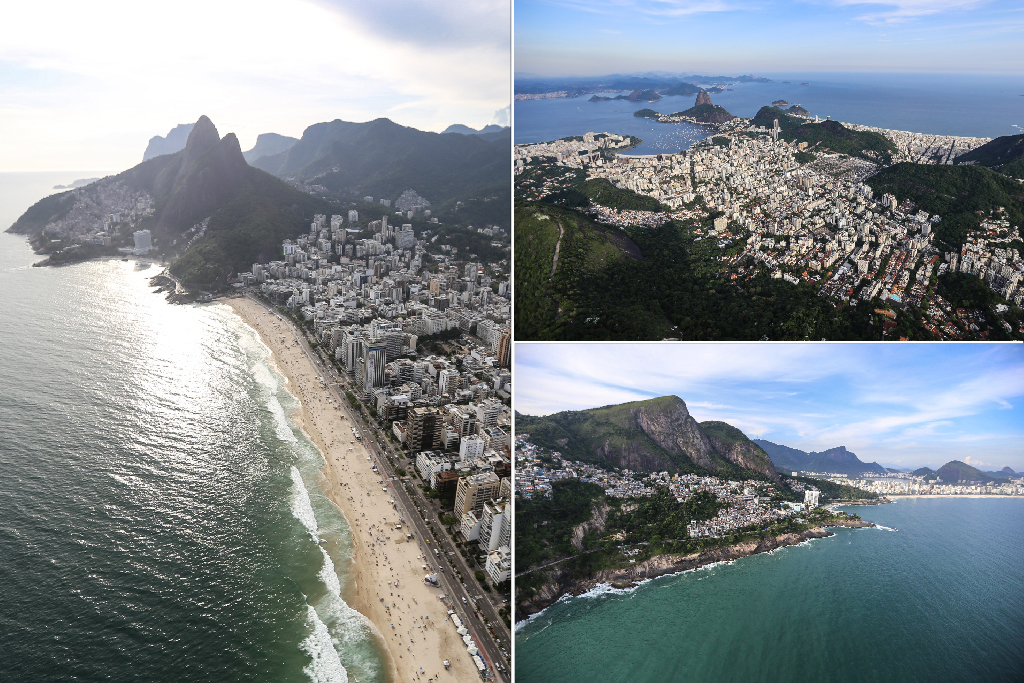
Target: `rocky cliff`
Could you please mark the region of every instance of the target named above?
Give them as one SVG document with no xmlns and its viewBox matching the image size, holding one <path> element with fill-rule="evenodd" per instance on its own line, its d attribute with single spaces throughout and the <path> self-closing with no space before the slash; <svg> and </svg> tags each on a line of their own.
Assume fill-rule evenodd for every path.
<svg viewBox="0 0 1024 683">
<path fill-rule="evenodd" d="M 600 584 L 630 585 L 637 581 L 693 569 L 713 563 L 733 560 L 743 557 L 801 543 L 811 539 L 831 537 L 832 533 L 823 528 L 813 528 L 798 534 L 792 533 L 756 541 L 751 541 L 683 556 L 673 555 L 659 555 L 627 568 L 600 571 L 588 579 L 572 579 L 559 569 L 549 570 L 545 584 L 528 596 L 516 596 L 515 621 L 520 621 L 548 607 L 564 595 L 569 594 L 576 596 L 583 594 Z M 864 522 L 861 526 L 875 526 Z"/>
<path fill-rule="evenodd" d="M 542 417 L 517 415 L 517 431 L 529 433 L 535 443 L 563 453 L 565 457 L 610 467 L 627 468 L 644 472 L 665 471 L 713 473 L 729 477 L 758 476 L 778 482 L 779 476 L 769 456 L 738 429 L 721 422 L 699 424 L 690 414 L 684 401 L 675 395 L 582 411 L 564 412 Z"/>
<path fill-rule="evenodd" d="M 703 105 L 711 105 L 712 101 L 709 94 L 705 90 L 701 89 L 696 98 L 694 107 L 697 107 Z"/>
</svg>

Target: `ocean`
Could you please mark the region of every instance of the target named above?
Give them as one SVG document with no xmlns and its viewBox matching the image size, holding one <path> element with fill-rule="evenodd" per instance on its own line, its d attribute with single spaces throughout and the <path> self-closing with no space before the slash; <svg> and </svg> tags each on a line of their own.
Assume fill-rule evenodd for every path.
<svg viewBox="0 0 1024 683">
<path fill-rule="evenodd" d="M 353 542 L 345 519 L 317 487 L 322 455 L 286 416 L 297 404 L 258 336 L 225 305 L 171 306 L 147 284 L 158 268 L 132 261 L 102 260 L 55 268 L 31 268 L 37 258 L 22 237 L 0 233 L 0 425 L 0 598 L 0 681 L 294 681 L 379 683 L 386 679 L 384 655 L 368 621 L 344 602 Z M 45 189 L 40 174 L 20 178 L 20 207 L 2 206 L 5 227 Z"/>
<path fill-rule="evenodd" d="M 923 133 L 975 137 L 994 137 L 1024 133 L 1024 77 L 933 74 L 818 74 L 760 74 L 772 79 L 774 83 L 741 83 L 731 86 L 732 90 L 710 95 L 713 101 L 738 117 L 753 117 L 760 107 L 781 99 L 803 106 L 812 114 L 850 123 Z M 631 152 L 637 154 L 676 152 L 711 134 L 711 128 L 686 124 L 664 124 L 631 116 L 638 109 L 651 108 L 662 113 L 678 112 L 693 106 L 695 96 L 668 96 L 655 103 L 618 101 L 588 103 L 589 95 L 581 98 L 515 101 L 515 143 L 541 142 L 589 132 L 632 134 L 645 141 Z"/>
<path fill-rule="evenodd" d="M 685 573 L 651 580 L 632 590 L 603 589 L 575 598 L 565 598 L 516 628 L 517 683 L 557 683 L 595 680 L 634 683 L 684 681 L 698 683 L 806 681 L 901 683 L 921 681 L 1012 683 L 1024 678 L 1024 499 L 964 498 L 914 498 L 882 506 L 849 508 L 880 527 L 861 529 L 834 529 L 835 536 Z"/>
</svg>

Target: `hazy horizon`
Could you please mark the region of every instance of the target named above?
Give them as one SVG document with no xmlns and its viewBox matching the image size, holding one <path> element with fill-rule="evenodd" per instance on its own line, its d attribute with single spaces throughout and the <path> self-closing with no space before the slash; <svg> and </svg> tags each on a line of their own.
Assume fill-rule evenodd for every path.
<svg viewBox="0 0 1024 683">
<path fill-rule="evenodd" d="M 754 3 L 743 0 L 609 0 L 550 2 L 546 0 L 523 0 L 516 5 L 516 73 L 598 75 L 656 70 L 705 74 L 820 71 L 1024 74 L 1024 47 L 1018 38 L 1024 26 L 1024 15 L 1017 4 L 1006 0 L 879 0 L 873 3 L 856 0 L 821 0 L 792 3 L 775 0 Z"/>
<path fill-rule="evenodd" d="M 0 171 L 25 172 L 101 168 L 119 172 L 140 162 L 150 138 L 208 115 L 222 134 L 235 132 L 244 150 L 254 146 L 258 134 L 271 132 L 298 138 L 311 124 L 338 119 L 361 122 L 384 117 L 406 126 L 438 133 L 456 122 L 480 129 L 510 103 L 510 7 L 504 0 L 485 0 L 466 7 L 463 3 L 408 0 L 380 6 L 340 0 L 266 0 L 252 4 L 235 1 L 131 4 L 110 0 L 88 5 L 61 0 L 44 5 L 21 4 L 7 12 L 0 30 L 0 140 L 4 153 Z"/>
</svg>

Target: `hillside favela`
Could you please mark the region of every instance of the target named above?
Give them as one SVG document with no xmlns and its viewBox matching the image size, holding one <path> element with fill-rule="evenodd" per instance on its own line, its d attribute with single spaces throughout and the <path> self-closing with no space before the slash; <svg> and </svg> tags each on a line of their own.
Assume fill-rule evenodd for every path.
<svg viewBox="0 0 1024 683">
<path fill-rule="evenodd" d="M 629 670 L 641 680 L 777 680 L 760 671 L 800 671 L 829 680 L 855 681 L 870 667 L 878 680 L 902 680 L 912 668 L 929 672 L 950 669 L 954 680 L 972 680 L 980 670 L 995 680 L 1012 680 L 1024 660 L 1003 630 L 1022 632 L 1015 599 L 991 615 L 984 597 L 1011 572 L 1021 550 L 1021 533 L 1009 529 L 1024 504 L 1024 476 L 1019 445 L 1020 345 L 902 345 L 890 356 L 885 345 L 662 344 L 538 344 L 517 346 L 517 405 L 515 419 L 515 602 L 517 679 L 532 681 L 584 681 L 568 662 L 587 659 L 616 678 Z M 765 643 L 765 651 L 725 656 L 728 642 Z M 965 623 L 978 630 L 965 650 L 954 646 Z M 690 398 L 663 392 L 673 386 L 686 388 Z M 952 587 L 939 598 L 933 581 Z M 637 633 L 621 643 L 614 633 Z M 599 404 L 619 396 L 633 400 Z"/>
<path fill-rule="evenodd" d="M 515 145 L 516 221 L 520 272 L 518 339 L 722 339 L 999 340 L 1024 338 L 1021 236 L 1024 135 L 991 138 L 924 133 L 865 125 L 863 120 L 837 119 L 782 99 L 742 105 L 757 112 L 738 117 L 712 101 L 722 94 L 747 97 L 794 86 L 755 76 L 675 79 L 623 76 L 575 80 L 576 89 L 542 93 L 580 102 L 571 137 Z M 563 112 L 530 99 L 549 88 L 565 88 L 564 82 L 539 80 L 518 82 L 517 110 L 538 117 L 538 134 L 548 130 L 540 122 Z M 623 121 L 619 127 L 583 129 L 590 117 L 604 124 L 613 117 Z M 698 93 L 691 108 L 672 112 L 692 92 Z M 600 94 L 632 89 L 613 103 Z"/>
</svg>

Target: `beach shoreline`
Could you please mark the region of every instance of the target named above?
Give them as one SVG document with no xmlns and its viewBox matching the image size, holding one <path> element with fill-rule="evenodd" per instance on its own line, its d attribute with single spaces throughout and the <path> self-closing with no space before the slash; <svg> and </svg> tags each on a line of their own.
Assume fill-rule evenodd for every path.
<svg viewBox="0 0 1024 683">
<path fill-rule="evenodd" d="M 399 683 L 425 683 L 430 678 L 442 681 L 471 681 L 480 678 L 462 640 L 447 618 L 447 606 L 439 599 L 440 589 L 424 584 L 425 565 L 435 570 L 421 539 L 406 540 L 407 524 L 396 530 L 401 518 L 389 489 L 393 484 L 372 469 L 373 462 L 364 444 L 353 437 L 348 406 L 332 397 L 330 391 L 321 384 L 319 373 L 297 338 L 302 333 L 289 321 L 249 297 L 241 295 L 219 299 L 255 331 L 270 351 L 275 370 L 286 378 L 287 387 L 300 404 L 289 418 L 305 433 L 326 460 L 317 484 L 347 520 L 352 534 L 352 561 L 337 570 L 346 576 L 343 600 L 369 620 L 384 654 L 388 681 Z M 447 671 L 443 666 L 446 659 L 451 665 Z"/>
</svg>

